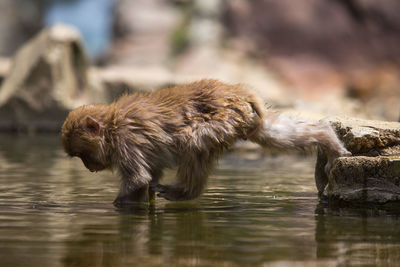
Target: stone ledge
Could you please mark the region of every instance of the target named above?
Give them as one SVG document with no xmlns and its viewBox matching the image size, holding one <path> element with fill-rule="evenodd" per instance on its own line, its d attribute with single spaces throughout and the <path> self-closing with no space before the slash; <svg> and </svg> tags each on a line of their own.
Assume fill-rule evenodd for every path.
<svg viewBox="0 0 400 267">
<path fill-rule="evenodd" d="M 384 203 L 391 201 L 400 201 L 400 157 L 393 157 L 381 156 L 375 157 L 357 156 L 355 157 L 346 157 L 337 159 L 330 173 L 328 186 L 326 190 L 326 194 L 328 198 L 345 201 Z"/>
<path fill-rule="evenodd" d="M 374 203 L 379 204 L 400 201 L 400 123 L 396 122 L 391 122 L 367 120 L 352 118 L 342 118 L 336 117 L 327 119 L 334 128 L 348 150 L 352 152 L 353 156 L 339 158 L 335 160 L 328 176 L 323 169 L 327 161 L 325 151 L 319 150 L 315 172 L 315 177 L 318 190 L 322 198 L 326 198 L 331 201 L 337 201 L 351 203 Z"/>
<path fill-rule="evenodd" d="M 336 131 L 340 138 L 345 144 L 346 148 L 353 153 L 353 155 L 365 154 L 374 156 L 381 155 L 390 155 L 394 153 L 400 153 L 400 150 L 392 151 L 392 147 L 400 145 L 400 123 L 396 122 L 392 122 L 360 119 L 356 118 L 348 118 L 333 117 L 328 119 Z"/>
</svg>

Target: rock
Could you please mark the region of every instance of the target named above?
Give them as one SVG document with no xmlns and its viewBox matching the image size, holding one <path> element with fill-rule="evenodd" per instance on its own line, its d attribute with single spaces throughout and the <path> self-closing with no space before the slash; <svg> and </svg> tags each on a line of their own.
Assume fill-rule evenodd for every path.
<svg viewBox="0 0 400 267">
<path fill-rule="evenodd" d="M 324 172 L 324 167 L 327 162 L 326 154 L 321 150 L 319 150 L 315 172 L 315 176 L 317 187 L 322 197 L 334 202 L 338 201 L 350 204 L 359 203 L 385 203 L 400 200 L 400 123 L 335 117 L 328 119 L 336 131 L 339 137 L 344 143 L 347 149 L 352 152 L 353 157 L 342 157 L 335 160 L 331 169 L 328 175 Z"/>
<path fill-rule="evenodd" d="M 336 130 L 340 138 L 345 144 L 346 148 L 354 155 L 367 155 L 371 156 L 384 155 L 390 155 L 396 152 L 395 148 L 400 145 L 400 123 L 396 122 L 392 122 L 372 120 L 367 120 L 352 118 L 344 118 L 335 117 L 328 119 Z"/>
<path fill-rule="evenodd" d="M 340 200 L 350 202 L 361 202 L 384 203 L 391 201 L 400 201 L 400 156 L 381 156 L 375 157 L 357 156 L 355 157 L 346 157 L 337 159 L 331 171 L 329 178 L 329 184 L 327 190 L 327 194 L 330 199 Z"/>
<path fill-rule="evenodd" d="M 10 60 L 6 58 L 1 58 L 0 56 L 0 87 L 5 77 L 9 70 L 10 66 Z"/>
<path fill-rule="evenodd" d="M 20 49 L 17 52 L 0 89 L 0 131 L 58 131 L 68 111 L 82 104 L 97 102 L 104 102 L 106 98 L 102 85 L 96 77 L 96 71 L 89 67 L 89 63 L 83 50 L 79 33 L 70 27 L 59 25 L 44 30 Z"/>
</svg>

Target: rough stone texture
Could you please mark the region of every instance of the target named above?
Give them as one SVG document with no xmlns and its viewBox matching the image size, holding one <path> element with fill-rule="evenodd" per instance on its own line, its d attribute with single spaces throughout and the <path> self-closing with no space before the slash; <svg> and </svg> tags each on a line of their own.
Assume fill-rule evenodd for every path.
<svg viewBox="0 0 400 267">
<path fill-rule="evenodd" d="M 396 146 L 400 145 L 400 123 L 396 122 L 391 122 L 371 120 L 367 120 L 352 118 L 332 118 L 329 119 L 336 130 L 341 139 L 345 144 L 347 149 L 353 153 L 353 155 L 357 155 L 362 154 L 371 156 L 384 155 L 390 155 L 396 153 Z"/>
<path fill-rule="evenodd" d="M 317 161 L 315 175 L 317 187 L 321 194 L 323 190 L 323 196 L 333 201 L 337 200 L 352 203 L 385 203 L 389 201 L 400 201 L 400 123 L 379 121 L 365 120 L 350 118 L 336 118 L 327 119 L 329 120 L 348 150 L 352 152 L 353 157 L 344 157 L 336 159 L 328 176 L 326 174 L 323 169 L 327 161 L 325 153 L 319 150 Z M 324 183 L 328 181 L 328 186 L 323 188 Z"/>
<path fill-rule="evenodd" d="M 20 49 L 12 60 L 11 66 L 0 87 L 0 130 L 35 131 L 58 131 L 64 118 L 69 110 L 82 104 L 97 102 L 104 102 L 106 98 L 101 84 L 96 77 L 96 72 L 90 68 L 82 47 L 80 36 L 74 29 L 62 25 L 58 25 L 44 30 Z"/>
<path fill-rule="evenodd" d="M 329 178 L 329 184 L 327 190 L 328 197 L 340 200 L 349 201 L 368 202 L 385 203 L 388 201 L 396 201 L 400 200 L 400 156 L 395 156 L 391 157 L 385 156 L 372 157 L 360 156 L 350 157 L 339 158 L 335 163 L 331 171 Z"/>
</svg>

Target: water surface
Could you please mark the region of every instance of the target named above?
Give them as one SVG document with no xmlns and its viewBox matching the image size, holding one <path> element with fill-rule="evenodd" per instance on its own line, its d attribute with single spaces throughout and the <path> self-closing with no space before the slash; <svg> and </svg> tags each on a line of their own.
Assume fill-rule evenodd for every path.
<svg viewBox="0 0 400 267">
<path fill-rule="evenodd" d="M 215 266 L 258 266 L 262 265 L 307 266 L 382 265 L 399 263 L 400 257 L 400 219 L 396 214 L 374 209 L 334 209 L 318 202 L 313 176 L 314 158 L 301 156 L 274 156 L 257 152 L 228 153 L 220 161 L 218 167 L 210 179 L 207 190 L 199 200 L 176 203 L 157 198 L 155 205 L 139 205 L 124 209 L 117 209 L 111 204 L 117 193 L 119 181 L 112 172 L 90 173 L 79 160 L 69 158 L 63 153 L 58 137 L 46 136 L 30 138 L 22 137 L 0 136 L 0 266 Z M 167 171 L 166 180 L 172 180 L 175 172 Z"/>
</svg>

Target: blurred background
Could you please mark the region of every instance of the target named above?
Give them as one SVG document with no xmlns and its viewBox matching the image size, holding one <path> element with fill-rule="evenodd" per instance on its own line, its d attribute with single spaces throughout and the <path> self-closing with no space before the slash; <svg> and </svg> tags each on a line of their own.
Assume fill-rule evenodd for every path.
<svg viewBox="0 0 400 267">
<path fill-rule="evenodd" d="M 82 100 L 75 98 L 63 105 L 68 109 L 85 102 L 110 101 L 126 90 L 153 90 L 163 86 L 191 81 L 202 78 L 217 78 L 229 83 L 241 83 L 259 92 L 272 107 L 299 110 L 327 115 L 347 115 L 375 119 L 398 121 L 400 113 L 400 10 L 400 2 L 396 0 L 375 1 L 371 0 L 311 0 L 307 1 L 275 0 L 243 1 L 239 0 L 0 0 L 0 82 L 6 80 L 13 68 L 17 52 L 44 29 L 61 23 L 69 26 L 80 33 L 84 58 L 79 65 L 87 64 L 91 71 L 89 81 L 95 76 L 102 80 L 79 86 L 94 88 L 93 84 L 102 84 L 107 96 L 102 98 L 99 89 Z M 0 108 L 11 101 L 12 95 L 4 84 L 0 91 Z M 71 76 L 80 76 L 78 72 Z"/>
<path fill-rule="evenodd" d="M 69 111 L 82 104 L 101 102 L 109 103 L 125 92 L 146 91 L 205 78 L 216 78 L 228 83 L 241 83 L 260 94 L 268 106 L 316 118 L 335 115 L 394 121 L 400 120 L 400 0 L 394 0 L 140 0 L 0 0 L 0 266 L 110 266 L 162 266 L 313 266 L 336 266 L 361 265 L 394 266 L 400 259 L 400 222 L 397 202 L 393 207 L 393 212 L 382 210 L 375 205 L 354 210 L 328 207 L 325 201 L 319 203 L 313 177 L 315 160 L 301 154 L 277 156 L 250 146 L 243 146 L 222 158 L 202 198 L 194 202 L 174 203 L 158 198 L 154 205 L 117 210 L 111 204 L 117 194 L 119 181 L 109 171 L 98 174 L 88 172 L 79 159 L 68 158 L 62 148 L 58 133 Z M 384 139 L 380 139 L 379 123 L 369 121 L 366 127 L 354 127 L 349 136 L 357 137 L 362 147 L 387 145 L 394 155 L 399 133 L 385 128 Z M 376 197 L 375 192 L 391 196 L 399 184 L 399 175 L 392 177 L 387 173 L 399 173 L 394 164 L 368 163 L 366 167 L 383 177 L 385 188 L 393 185 L 393 191 L 380 191 L 378 179 L 368 177 L 373 185 L 370 196 Z M 362 198 L 367 197 L 367 179 L 363 180 Z M 352 186 L 365 177 L 345 181 Z M 174 179 L 174 172 L 166 172 L 167 181 Z M 348 169 L 358 169 L 366 161 L 361 161 Z M 398 157 L 384 158 L 396 164 Z M 389 166 L 387 171 L 371 166 Z M 345 192 L 354 192 L 352 187 L 343 187 Z M 379 158 L 374 156 L 370 162 L 378 162 Z"/>
</svg>

